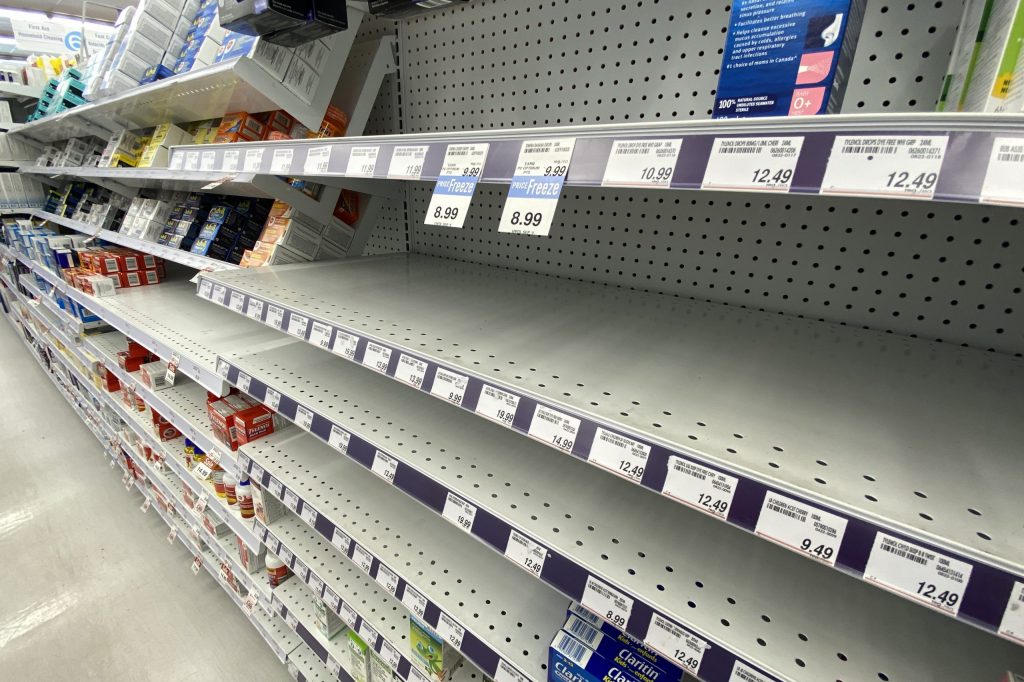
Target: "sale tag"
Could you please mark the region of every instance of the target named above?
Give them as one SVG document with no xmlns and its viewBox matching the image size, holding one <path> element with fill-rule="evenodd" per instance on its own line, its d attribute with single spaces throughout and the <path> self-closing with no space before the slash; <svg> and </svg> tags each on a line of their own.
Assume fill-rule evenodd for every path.
<svg viewBox="0 0 1024 682">
<path fill-rule="evenodd" d="M 185 159 L 185 170 L 189 170 L 191 171 L 198 170 L 199 164 L 199 151 L 187 151 Z"/>
<path fill-rule="evenodd" d="M 401 354 L 396 369 L 395 378 L 417 388 L 421 387 L 428 367 L 427 363 L 407 354 Z"/>
<path fill-rule="evenodd" d="M 240 158 L 239 150 L 226 150 L 223 155 L 221 166 L 221 170 L 233 171 L 237 171 Z"/>
<path fill-rule="evenodd" d="M 351 606 L 346 603 L 342 603 L 340 607 L 340 616 L 350 627 L 355 628 L 359 615 Z"/>
<path fill-rule="evenodd" d="M 269 305 L 267 312 L 266 323 L 270 326 L 279 329 L 284 330 L 283 321 L 284 311 L 281 307 L 274 305 Z"/>
<path fill-rule="evenodd" d="M 304 406 L 297 404 L 296 408 L 295 423 L 301 428 L 306 431 L 310 431 L 313 419 L 313 412 Z"/>
<path fill-rule="evenodd" d="M 820 190 L 822 194 L 866 196 L 896 196 L 906 198 L 930 199 L 934 195 L 949 136 L 898 136 L 876 137 L 839 135 L 835 139 Z"/>
<path fill-rule="evenodd" d="M 999 137 L 994 140 L 980 196 L 980 202 L 988 203 L 1024 206 L 1024 186 L 1019 179 L 1024 176 L 1024 138 L 1015 138 Z"/>
<path fill-rule="evenodd" d="M 399 582 L 399 578 L 397 574 L 385 565 L 379 562 L 377 574 L 375 578 L 378 583 L 388 591 L 392 596 L 396 593 Z"/>
<path fill-rule="evenodd" d="M 377 449 L 372 465 L 372 471 L 389 483 L 393 485 L 398 465 L 398 460 Z"/>
<path fill-rule="evenodd" d="M 200 170 L 205 171 L 209 171 L 214 170 L 216 153 L 213 151 L 202 151 L 200 159 Z"/>
<path fill-rule="evenodd" d="M 442 513 L 443 517 L 452 522 L 466 532 L 471 532 L 472 526 L 477 510 L 476 506 L 450 492 L 448 492 L 446 501 Z"/>
<path fill-rule="evenodd" d="M 382 373 L 386 373 L 389 366 L 392 349 L 371 341 L 368 341 L 364 354 L 363 365 Z"/>
<path fill-rule="evenodd" d="M 303 340 L 309 325 L 309 318 L 299 315 L 293 311 L 289 315 L 289 319 L 286 332 Z"/>
<path fill-rule="evenodd" d="M 386 641 L 383 641 L 379 655 L 392 670 L 397 670 L 401 660 L 401 655 L 398 650 L 394 648 L 391 644 Z"/>
<path fill-rule="evenodd" d="M 646 468 L 646 463 L 651 451 L 651 446 L 604 429 L 598 428 L 587 460 L 632 481 L 638 482 L 642 479 Z"/>
<path fill-rule="evenodd" d="M 298 509 L 299 499 L 297 495 L 291 490 L 285 490 L 283 500 L 285 504 L 293 513 L 297 513 Z"/>
<path fill-rule="evenodd" d="M 177 352 L 173 352 L 167 364 L 167 369 L 165 373 L 165 381 L 168 385 L 173 386 L 175 381 L 177 368 L 180 362 L 180 357 Z"/>
<path fill-rule="evenodd" d="M 1024 644 L 1024 582 L 1015 582 L 1013 589 L 1004 612 L 998 632 L 1002 636 L 1018 643 Z"/>
<path fill-rule="evenodd" d="M 347 556 L 354 540 L 339 528 L 335 527 L 332 536 L 331 541 L 334 546 Z"/>
<path fill-rule="evenodd" d="M 264 404 L 272 410 L 277 411 L 279 407 L 281 398 L 281 394 L 275 390 L 269 387 L 266 387 L 264 399 L 263 400 Z"/>
<path fill-rule="evenodd" d="M 528 537 L 513 529 L 510 534 L 504 555 L 518 564 L 535 577 L 541 574 L 547 554 L 546 548 Z"/>
<path fill-rule="evenodd" d="M 291 163 L 294 155 L 294 150 L 291 148 L 280 148 L 274 150 L 271 161 L 270 168 L 270 173 L 288 173 L 291 167 Z"/>
<path fill-rule="evenodd" d="M 551 225 L 568 171 L 575 143 L 575 137 L 546 140 L 526 141 L 521 144 L 519 155 L 499 225 L 499 232 L 535 235 L 549 235 Z"/>
<path fill-rule="evenodd" d="M 320 147 L 313 147 L 308 150 L 303 169 L 305 175 L 327 173 L 331 154 L 331 146 L 322 146 Z"/>
<path fill-rule="evenodd" d="M 374 173 L 379 152 L 379 146 L 358 146 L 351 149 L 345 176 L 356 177 L 372 177 Z"/>
<path fill-rule="evenodd" d="M 335 337 L 330 350 L 334 353 L 343 357 L 349 360 L 353 360 L 355 355 L 357 345 L 359 341 L 359 337 L 343 332 L 340 329 L 335 331 Z"/>
<path fill-rule="evenodd" d="M 775 682 L 774 678 L 769 677 L 750 667 L 745 664 L 740 660 L 736 660 L 728 682 Z"/>
<path fill-rule="evenodd" d="M 751 138 L 716 138 L 706 167 L 702 185 L 702 189 L 789 192 L 804 139 L 803 137 L 755 137 Z"/>
<path fill-rule="evenodd" d="M 699 670 L 704 653 L 707 648 L 707 642 L 666 618 L 655 612 L 652 616 L 644 641 L 647 645 L 663 654 L 692 675 L 696 676 Z"/>
<path fill-rule="evenodd" d="M 250 394 L 251 379 L 248 375 L 240 371 L 239 371 L 237 376 L 237 380 L 236 382 L 239 389 L 246 394 Z"/>
<path fill-rule="evenodd" d="M 311 504 L 304 500 L 302 507 L 301 518 L 311 527 L 315 528 L 319 515 L 316 509 Z"/>
<path fill-rule="evenodd" d="M 696 464 L 680 457 L 670 456 L 667 476 L 662 490 L 663 494 L 719 518 L 726 518 L 738 484 L 737 478 Z"/>
<path fill-rule="evenodd" d="M 663 139 L 659 140 L 614 140 L 602 181 L 602 186 L 669 188 L 672 179 L 682 144 L 682 139 Z"/>
<path fill-rule="evenodd" d="M 520 396 L 485 384 L 482 389 L 475 411 L 480 415 L 507 427 L 511 426 L 515 418 Z"/>
<path fill-rule="evenodd" d="M 394 150 L 387 175 L 388 179 L 402 179 L 419 180 L 422 174 L 425 157 L 429 146 L 398 146 Z"/>
<path fill-rule="evenodd" d="M 592 576 L 588 576 L 585 590 L 580 601 L 582 605 L 594 612 L 619 629 L 625 629 L 630 617 L 634 600 Z"/>
<path fill-rule="evenodd" d="M 571 452 L 580 426 L 580 420 L 569 416 L 548 407 L 538 404 L 528 431 L 529 435 L 543 442 L 566 452 Z"/>
<path fill-rule="evenodd" d="M 769 490 L 765 497 L 754 533 L 834 567 L 847 525 L 847 519 Z"/>
<path fill-rule="evenodd" d="M 427 599 L 421 594 L 407 583 L 404 590 L 402 598 L 402 603 L 420 618 L 423 618 L 427 604 Z"/>
<path fill-rule="evenodd" d="M 970 579 L 972 565 L 943 555 L 878 531 L 864 573 L 864 579 L 887 587 L 912 599 L 954 616 L 958 613 L 963 594 Z"/>
<path fill-rule="evenodd" d="M 250 149 L 246 150 L 243 163 L 243 170 L 247 172 L 259 172 L 262 164 L 262 160 L 264 152 L 264 148 L 258 148 L 256 149 Z"/>
<path fill-rule="evenodd" d="M 356 544 L 352 557 L 353 560 L 365 573 L 370 574 L 371 572 L 373 557 L 369 551 Z"/>
<path fill-rule="evenodd" d="M 440 367 L 436 370 L 431 390 L 431 394 L 440 398 L 448 401 L 456 405 L 461 405 L 468 383 L 468 377 L 452 372 Z"/>
<path fill-rule="evenodd" d="M 529 678 L 515 668 L 509 663 L 501 658 L 494 677 L 495 682 L 529 682 Z"/>
<path fill-rule="evenodd" d="M 230 309 L 237 313 L 242 314 L 245 299 L 244 295 L 237 292 L 232 292 L 230 296 L 229 303 Z"/>
<path fill-rule="evenodd" d="M 264 304 L 262 301 L 250 297 L 246 307 L 246 315 L 253 319 L 258 321 L 262 319 Z"/>
<path fill-rule="evenodd" d="M 457 649 L 461 647 L 465 632 L 465 628 L 458 623 L 454 618 L 441 611 L 438 623 L 436 628 L 436 632 L 443 637 L 453 646 Z"/>
<path fill-rule="evenodd" d="M 489 143 L 476 144 L 450 144 L 447 148 L 444 162 L 428 206 L 425 224 L 461 228 L 463 225 L 485 163 L 489 148 Z"/>
<path fill-rule="evenodd" d="M 328 444 L 343 453 L 347 453 L 351 435 L 336 425 L 332 424 L 330 433 L 328 439 Z"/>
</svg>

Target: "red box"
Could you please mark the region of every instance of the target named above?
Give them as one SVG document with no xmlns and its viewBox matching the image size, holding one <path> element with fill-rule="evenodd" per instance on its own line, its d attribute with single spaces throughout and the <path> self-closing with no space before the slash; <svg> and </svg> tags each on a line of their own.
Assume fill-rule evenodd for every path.
<svg viewBox="0 0 1024 682">
<path fill-rule="evenodd" d="M 127 372 L 134 372 L 138 371 L 141 365 L 151 361 L 150 356 L 148 353 L 144 356 L 134 357 L 129 356 L 127 352 L 122 351 L 117 354 L 119 366 Z"/>
<path fill-rule="evenodd" d="M 210 418 L 212 428 L 218 440 L 229 446 L 232 451 L 237 450 L 238 444 L 234 420 L 235 414 L 252 406 L 253 402 L 239 395 L 230 395 L 224 398 L 208 404 L 208 414 Z"/>
<path fill-rule="evenodd" d="M 105 390 L 112 392 L 119 391 L 121 386 L 119 380 L 115 374 L 104 366 L 100 364 L 100 374 L 101 378 L 104 382 Z"/>
<path fill-rule="evenodd" d="M 143 346 L 129 339 L 128 342 L 128 348 L 127 353 L 129 357 L 150 357 L 150 351 Z"/>
<path fill-rule="evenodd" d="M 287 422 L 275 412 L 263 405 L 257 405 L 235 413 L 234 422 L 238 445 L 243 445 L 278 431 L 285 427 Z"/>
<path fill-rule="evenodd" d="M 107 275 L 120 272 L 124 270 L 124 265 L 123 261 L 118 255 L 108 251 L 92 253 L 91 262 L 93 266 L 93 270 L 97 273 Z"/>
</svg>

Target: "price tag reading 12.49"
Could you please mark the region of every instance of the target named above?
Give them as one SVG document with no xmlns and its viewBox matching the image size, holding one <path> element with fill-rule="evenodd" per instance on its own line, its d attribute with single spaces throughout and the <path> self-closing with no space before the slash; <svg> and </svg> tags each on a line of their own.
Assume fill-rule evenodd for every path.
<svg viewBox="0 0 1024 682">
<path fill-rule="evenodd" d="M 477 144 L 451 144 L 447 148 L 444 162 L 428 207 L 424 224 L 462 228 L 490 147 L 486 142 Z"/>
<path fill-rule="evenodd" d="M 931 199 L 934 195 L 948 141 L 948 136 L 900 136 L 878 137 L 836 136 L 820 191 L 825 194 L 868 196 L 892 196 L 910 198 Z"/>
<path fill-rule="evenodd" d="M 499 232 L 536 235 L 548 235 L 552 221 L 569 167 L 575 143 L 574 137 L 548 140 L 529 141 L 522 143 L 518 159 L 499 226 Z"/>
<path fill-rule="evenodd" d="M 972 566 L 960 560 L 942 555 L 908 541 L 904 541 L 878 531 L 863 576 L 865 580 L 883 585 L 912 599 L 954 616 L 958 614 L 964 592 L 970 580 Z"/>
<path fill-rule="evenodd" d="M 804 137 L 755 137 L 751 138 L 716 138 L 706 168 L 701 188 L 727 190 L 789 192 Z"/>
<path fill-rule="evenodd" d="M 682 139 L 664 139 L 662 140 L 616 140 L 613 144 L 608 160 L 601 186 L 669 188 L 682 143 Z"/>
</svg>

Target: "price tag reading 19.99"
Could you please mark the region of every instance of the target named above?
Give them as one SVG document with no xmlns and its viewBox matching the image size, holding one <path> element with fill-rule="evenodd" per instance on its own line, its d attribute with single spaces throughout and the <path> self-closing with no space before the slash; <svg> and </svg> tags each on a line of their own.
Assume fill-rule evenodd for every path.
<svg viewBox="0 0 1024 682">
<path fill-rule="evenodd" d="M 682 139 L 664 139 L 662 140 L 616 140 L 613 144 L 608 160 L 601 186 L 669 188 L 682 144 Z"/>
<path fill-rule="evenodd" d="M 701 188 L 746 191 L 764 191 L 785 192 L 789 191 L 804 138 L 800 137 L 754 137 L 750 138 L 716 138 L 706 168 Z"/>
<path fill-rule="evenodd" d="M 827 168 L 820 189 L 821 194 L 881 196 L 928 199 L 934 196 L 948 140 L 947 136 L 895 136 L 879 137 L 837 136 L 834 141 Z"/>
<path fill-rule="evenodd" d="M 476 506 L 449 492 L 442 513 L 443 517 L 456 525 L 466 532 L 471 532 L 473 523 L 477 510 Z"/>
<path fill-rule="evenodd" d="M 518 159 L 499 226 L 499 232 L 536 235 L 548 235 L 552 221 L 569 167 L 575 143 L 574 137 L 548 140 L 527 141 L 522 143 Z"/>
<path fill-rule="evenodd" d="M 424 224 L 462 228 L 485 163 L 489 148 L 487 142 L 477 144 L 452 144 L 447 147 L 445 159 L 431 198 Z"/>
</svg>

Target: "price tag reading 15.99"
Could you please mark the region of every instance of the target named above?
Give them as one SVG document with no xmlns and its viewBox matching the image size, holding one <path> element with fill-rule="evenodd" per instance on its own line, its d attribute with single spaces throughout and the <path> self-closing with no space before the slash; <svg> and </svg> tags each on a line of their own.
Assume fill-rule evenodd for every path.
<svg viewBox="0 0 1024 682">
<path fill-rule="evenodd" d="M 488 153 L 489 143 L 478 144 L 451 144 L 447 148 L 444 162 L 432 195 L 424 224 L 462 228 Z"/>
<path fill-rule="evenodd" d="M 834 141 L 827 168 L 820 189 L 821 194 L 883 196 L 930 199 L 934 194 L 948 141 L 948 136 L 899 136 L 877 137 L 837 136 Z"/>
<path fill-rule="evenodd" d="M 548 235 L 551 224 L 568 170 L 575 143 L 575 138 L 556 139 L 522 142 L 518 159 L 499 226 L 499 232 L 536 235 Z"/>
</svg>

